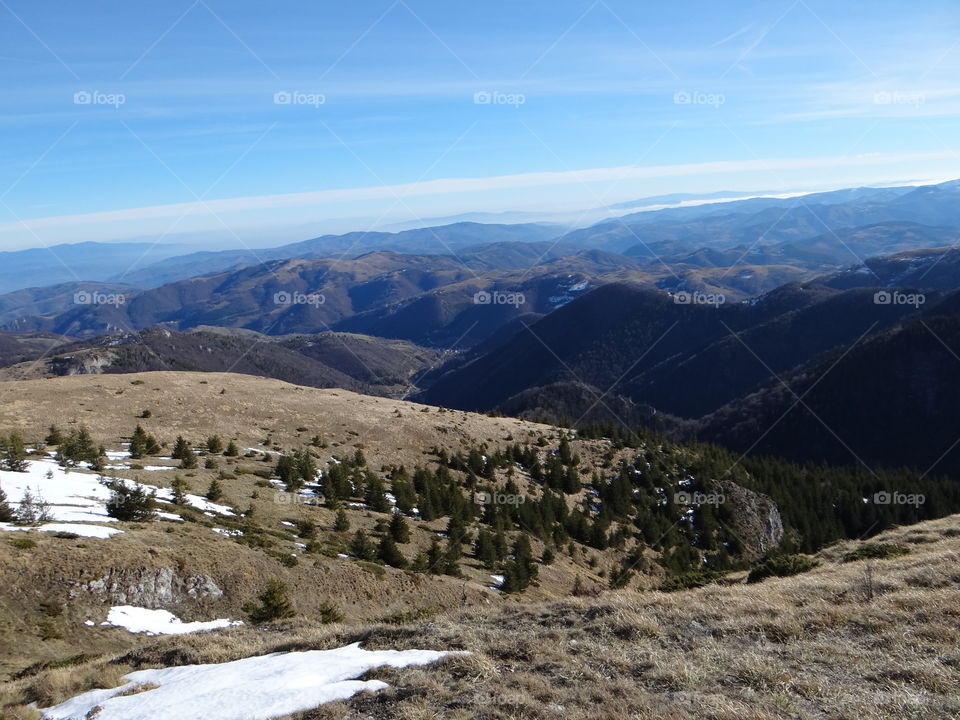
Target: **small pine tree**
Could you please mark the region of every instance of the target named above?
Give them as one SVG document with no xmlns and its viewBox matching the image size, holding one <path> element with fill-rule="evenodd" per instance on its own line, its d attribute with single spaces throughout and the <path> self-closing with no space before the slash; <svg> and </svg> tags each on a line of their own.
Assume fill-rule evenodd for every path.
<svg viewBox="0 0 960 720">
<path fill-rule="evenodd" d="M 391 519 L 389 526 L 389 534 L 396 543 L 407 543 L 410 539 L 410 533 L 408 524 L 404 517 L 399 513 L 395 513 Z"/>
<path fill-rule="evenodd" d="M 48 430 L 48 433 L 45 439 L 45 443 L 49 445 L 55 445 L 59 446 L 63 441 L 64 437 L 59 428 L 55 425 L 51 425 Z"/>
<path fill-rule="evenodd" d="M 406 559 L 399 550 L 391 534 L 386 532 L 381 539 L 378 547 L 377 554 L 379 560 L 388 565 L 399 568 L 405 568 L 408 564 Z"/>
<path fill-rule="evenodd" d="M 162 447 L 153 435 L 148 435 L 146 441 L 146 448 L 145 453 L 149 456 L 155 456 L 160 454 Z"/>
<path fill-rule="evenodd" d="M 142 486 L 135 484 L 131 486 L 119 480 L 113 482 L 110 486 L 111 494 L 107 504 L 107 512 L 109 516 L 121 521 L 140 522 L 152 519 L 155 515 L 155 493 L 146 491 Z"/>
<path fill-rule="evenodd" d="M 343 509 L 337 510 L 337 512 L 333 530 L 339 532 L 347 532 L 350 528 L 350 522 L 346 513 Z"/>
<path fill-rule="evenodd" d="M 297 468 L 297 461 L 295 457 L 284 455 L 279 458 L 275 467 L 274 472 L 283 483 L 287 492 L 293 493 L 300 489 L 303 484 Z"/>
<path fill-rule="evenodd" d="M 48 505 L 41 496 L 39 492 L 35 495 L 29 488 L 25 490 L 17 508 L 14 513 L 14 522 L 19 525 L 32 526 L 40 524 L 52 520 Z"/>
<path fill-rule="evenodd" d="M 504 569 L 504 582 L 500 588 L 505 592 L 520 592 L 528 587 L 537 575 L 537 567 L 533 558 L 529 538 L 526 533 L 521 533 L 514 544 L 513 549 L 513 559 L 507 563 Z"/>
<path fill-rule="evenodd" d="M 376 549 L 370 541 L 367 535 L 362 529 L 358 529 L 355 534 L 351 542 L 350 550 L 353 555 L 359 559 L 369 561 L 375 560 L 377 554 Z"/>
<path fill-rule="evenodd" d="M 7 502 L 7 497 L 1 486 L 0 489 L 0 522 L 12 522 L 15 518 L 14 512 Z"/>
<path fill-rule="evenodd" d="M 239 455 L 239 449 L 235 441 L 231 440 L 228 444 L 226 449 L 224 452 L 224 456 L 235 457 Z"/>
<path fill-rule="evenodd" d="M 366 504 L 373 510 L 379 512 L 389 512 L 391 505 L 389 500 L 386 495 L 382 480 L 376 475 L 372 473 L 367 473 L 367 489 L 365 495 Z"/>
<path fill-rule="evenodd" d="M 263 592 L 258 596 L 259 604 L 247 603 L 243 608 L 253 624 L 261 624 L 296 616 L 296 611 L 287 596 L 287 587 L 280 581 L 272 578 L 267 584 Z"/>
<path fill-rule="evenodd" d="M 143 458 L 147 452 L 147 434 L 139 423 L 132 434 L 129 449 L 130 457 L 134 459 Z"/>
<path fill-rule="evenodd" d="M 217 435 L 214 435 L 207 438 L 206 445 L 208 452 L 215 454 L 219 454 L 223 452 L 224 448 L 221 438 Z"/>
<path fill-rule="evenodd" d="M 492 534 L 486 529 L 481 529 L 478 534 L 474 546 L 474 554 L 477 560 L 487 569 L 493 569 L 497 561 L 497 555 Z"/>
<path fill-rule="evenodd" d="M 438 539 L 435 536 L 427 553 L 427 567 L 426 572 L 433 574 L 442 574 L 446 567 L 444 550 Z"/>
<path fill-rule="evenodd" d="M 0 438 L 0 444 L 2 444 L 2 458 L 0 458 L 0 469 L 16 472 L 26 472 L 29 467 L 26 450 L 21 436 L 17 433 L 13 433 L 5 438 Z"/>
<path fill-rule="evenodd" d="M 322 624 L 329 624 L 341 622 L 343 619 L 343 615 L 338 608 L 328 601 L 325 601 L 320 605 L 318 609 L 320 616 L 320 620 Z"/>
<path fill-rule="evenodd" d="M 318 470 L 314 459 L 310 452 L 306 449 L 302 449 L 295 455 L 296 463 L 296 468 L 301 481 L 305 483 L 316 483 Z"/>
<path fill-rule="evenodd" d="M 182 460 L 184 457 L 187 449 L 191 449 L 188 443 L 181 434 L 176 439 L 171 455 L 172 458 Z"/>
<path fill-rule="evenodd" d="M 212 502 L 218 502 L 223 496 L 223 489 L 218 479 L 214 478 L 210 483 L 205 494 L 206 499 Z"/>
<path fill-rule="evenodd" d="M 178 475 L 176 475 L 171 485 L 172 495 L 171 497 L 173 504 L 183 506 L 187 504 L 186 499 L 186 495 L 189 489 L 184 479 Z"/>
</svg>

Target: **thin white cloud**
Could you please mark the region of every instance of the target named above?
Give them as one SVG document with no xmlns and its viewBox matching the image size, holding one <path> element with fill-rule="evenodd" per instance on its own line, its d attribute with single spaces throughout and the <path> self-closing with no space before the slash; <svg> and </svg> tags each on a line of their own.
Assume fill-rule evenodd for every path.
<svg viewBox="0 0 960 720">
<path fill-rule="evenodd" d="M 912 163 L 942 158 L 943 153 L 876 153 L 828 157 L 763 159 L 649 166 L 626 166 L 555 172 L 538 172 L 475 178 L 450 178 L 411 183 L 220 199 L 29 219 L 23 221 L 33 230 L 71 227 L 81 225 L 191 216 L 326 205 L 358 201 L 406 199 L 416 197 L 542 187 L 599 183 L 619 183 L 623 181 L 706 175 L 733 175 L 738 173 L 772 171 L 796 171 L 835 168 L 865 167 Z M 22 229 L 20 222 L 0 224 L 0 232 Z"/>
<path fill-rule="evenodd" d="M 750 31 L 754 25 L 753 23 L 748 23 L 732 33 L 710 45 L 709 48 L 715 48 L 721 46 Z"/>
</svg>

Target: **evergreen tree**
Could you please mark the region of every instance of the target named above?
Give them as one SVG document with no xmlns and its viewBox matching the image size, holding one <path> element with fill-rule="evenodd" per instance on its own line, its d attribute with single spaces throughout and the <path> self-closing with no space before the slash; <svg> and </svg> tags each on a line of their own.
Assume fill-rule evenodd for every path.
<svg viewBox="0 0 960 720">
<path fill-rule="evenodd" d="M 195 469 L 198 465 L 198 461 L 195 453 L 192 447 L 187 444 L 182 453 L 180 467 L 182 469 Z"/>
<path fill-rule="evenodd" d="M 373 473 L 368 472 L 366 476 L 366 484 L 365 503 L 373 510 L 379 512 L 389 512 L 391 508 L 390 502 L 386 495 L 382 481 L 378 476 Z"/>
<path fill-rule="evenodd" d="M 521 533 L 515 542 L 513 548 L 513 557 L 504 568 L 504 582 L 501 586 L 501 590 L 508 593 L 519 592 L 527 588 L 537 575 L 537 567 L 533 558 L 529 538 L 526 533 Z"/>
<path fill-rule="evenodd" d="M 222 441 L 219 435 L 214 435 L 207 438 L 206 445 L 208 453 L 217 454 L 222 453 L 224 449 Z"/>
<path fill-rule="evenodd" d="M 273 579 L 268 582 L 264 591 L 258 596 L 259 604 L 247 603 L 243 608 L 248 614 L 253 624 L 259 624 L 292 617 L 296 615 L 296 611 L 287 596 L 287 588 L 281 581 Z"/>
<path fill-rule="evenodd" d="M 186 450 L 190 447 L 189 444 L 182 435 L 178 435 L 175 442 L 171 455 L 172 459 L 178 459 L 182 460 Z"/>
<path fill-rule="evenodd" d="M 0 438 L 0 445 L 2 445 L 2 457 L 0 457 L 0 469 L 16 472 L 26 472 L 29 467 L 26 450 L 22 438 L 18 433 L 11 433 L 7 438 Z"/>
<path fill-rule="evenodd" d="M 59 428 L 55 425 L 51 425 L 48 430 L 48 433 L 45 439 L 45 443 L 49 445 L 55 445 L 59 446 L 63 441 L 64 437 Z"/>
<path fill-rule="evenodd" d="M 183 506 L 187 504 L 186 499 L 186 495 L 189 489 L 183 478 L 178 475 L 176 475 L 171 485 L 172 494 L 171 497 L 173 504 Z"/>
<path fill-rule="evenodd" d="M 282 455 L 278 460 L 274 470 L 275 473 L 284 484 L 287 492 L 295 492 L 302 487 L 302 480 L 298 471 L 296 458 L 291 456 Z"/>
<path fill-rule="evenodd" d="M 35 495 L 28 487 L 24 492 L 22 497 L 14 513 L 14 522 L 19 525 L 27 525 L 31 526 L 36 525 L 52 520 L 48 505 L 39 493 Z"/>
<path fill-rule="evenodd" d="M 377 555 L 382 562 L 393 567 L 404 568 L 408 565 L 404 556 L 399 550 L 393 537 L 390 533 L 385 533 L 382 537 L 378 546 Z"/>
<path fill-rule="evenodd" d="M 338 509 L 333 529 L 338 532 L 347 532 L 350 528 L 350 522 L 346 512 L 342 509 Z"/>
<path fill-rule="evenodd" d="M 218 479 L 214 478 L 210 483 L 205 494 L 206 499 L 212 502 L 218 502 L 223 496 L 223 492 L 222 487 Z"/>
<path fill-rule="evenodd" d="M 366 534 L 362 529 L 358 529 L 355 534 L 351 542 L 350 550 L 353 555 L 359 559 L 368 561 L 372 561 L 376 559 L 377 553 L 376 549 L 371 542 Z"/>
<path fill-rule="evenodd" d="M 160 454 L 162 447 L 153 435 L 148 434 L 146 440 L 146 446 L 145 453 L 149 456 L 155 456 Z"/>
<path fill-rule="evenodd" d="M 15 518 L 14 512 L 7 502 L 7 497 L 1 486 L 0 488 L 0 522 L 12 522 Z"/>
<path fill-rule="evenodd" d="M 239 455 L 239 449 L 235 441 L 230 440 L 225 451 L 224 450 L 224 455 L 230 457 L 235 457 Z"/>
<path fill-rule="evenodd" d="M 305 483 L 312 483 L 316 482 L 317 476 L 317 468 L 316 463 L 311 453 L 306 449 L 301 449 L 296 455 L 296 466 L 297 472 L 301 480 Z"/>
<path fill-rule="evenodd" d="M 401 544 L 409 542 L 410 538 L 410 533 L 408 524 L 405 518 L 400 513 L 395 513 L 391 519 L 389 527 L 389 533 L 395 542 Z"/>
<path fill-rule="evenodd" d="M 147 451 L 147 434 L 139 423 L 135 429 L 131 437 L 129 448 L 130 458 L 137 459 L 144 457 Z"/>
<path fill-rule="evenodd" d="M 427 553 L 427 567 L 426 572 L 433 574 L 443 574 L 445 567 L 445 554 L 443 548 L 438 539 L 435 536 Z"/>
<path fill-rule="evenodd" d="M 148 492 L 141 486 L 137 484 L 129 485 L 120 479 L 110 484 L 111 495 L 107 503 L 107 512 L 109 516 L 122 521 L 140 522 L 152 519 L 155 515 L 155 496 L 153 492 Z"/>
<path fill-rule="evenodd" d="M 94 443 L 86 427 L 73 428 L 59 445 L 57 453 L 57 461 L 64 466 L 74 466 L 82 461 L 93 465 L 99 464 L 99 460 L 102 456 L 100 451 Z"/>
<path fill-rule="evenodd" d="M 489 530 L 484 528 L 479 531 L 474 546 L 474 554 L 476 559 L 486 568 L 490 570 L 494 569 L 497 561 L 497 555 L 493 537 Z"/>
</svg>

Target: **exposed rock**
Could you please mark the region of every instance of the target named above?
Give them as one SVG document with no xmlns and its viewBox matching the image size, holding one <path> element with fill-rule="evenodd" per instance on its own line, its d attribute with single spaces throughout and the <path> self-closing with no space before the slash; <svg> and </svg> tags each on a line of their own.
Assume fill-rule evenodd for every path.
<svg viewBox="0 0 960 720">
<path fill-rule="evenodd" d="M 159 568 L 119 568 L 109 570 L 106 574 L 88 582 L 74 583 L 69 593 L 70 599 L 85 594 L 98 595 L 117 603 L 134 605 L 151 609 L 166 608 L 173 604 L 189 600 L 217 600 L 223 596 L 223 592 L 210 576 L 201 574 L 181 577 L 172 568 L 163 567 Z"/>
<path fill-rule="evenodd" d="M 757 558 L 762 557 L 779 545 L 784 536 L 784 528 L 779 510 L 773 500 L 767 495 L 755 492 L 730 481 L 721 481 L 717 484 L 724 497 L 724 502 L 731 512 L 730 528 L 744 544 L 746 553 Z"/>
</svg>

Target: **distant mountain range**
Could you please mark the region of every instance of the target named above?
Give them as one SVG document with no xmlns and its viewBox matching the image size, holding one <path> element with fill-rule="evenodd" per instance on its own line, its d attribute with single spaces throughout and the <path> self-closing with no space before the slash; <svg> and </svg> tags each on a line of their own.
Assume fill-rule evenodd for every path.
<svg viewBox="0 0 960 720">
<path fill-rule="evenodd" d="M 833 462 L 938 467 L 938 471 L 960 471 L 960 453 L 950 445 L 960 437 L 956 398 L 960 369 L 960 249 L 917 251 L 876 259 L 854 269 L 823 276 L 810 283 L 791 283 L 748 303 L 701 304 L 682 295 L 621 283 L 606 284 L 543 318 L 511 326 L 511 333 L 442 365 L 428 376 L 418 400 L 443 406 L 555 419 L 653 425 L 678 437 L 695 435 L 742 451 Z"/>
<path fill-rule="evenodd" d="M 463 223 L 401 231 L 328 236 L 263 251 L 223 251 L 166 257 L 119 282 L 108 279 L 62 282 L 0 295 L 0 364 L 5 378 L 81 373 L 176 369 L 262 374 L 300 384 L 416 398 L 435 405 L 579 423 L 599 421 L 652 426 L 677 437 L 699 437 L 745 452 L 785 455 L 797 460 L 925 465 L 960 471 L 960 454 L 942 445 L 955 427 L 952 404 L 960 345 L 960 181 L 925 187 L 852 189 L 791 198 L 757 197 L 639 212 L 562 235 L 556 226 Z M 868 435 L 870 417 L 886 417 L 884 431 Z M 918 428 L 933 422 L 938 430 L 923 437 Z"/>
</svg>

